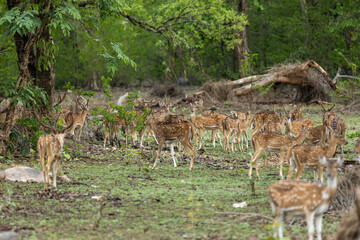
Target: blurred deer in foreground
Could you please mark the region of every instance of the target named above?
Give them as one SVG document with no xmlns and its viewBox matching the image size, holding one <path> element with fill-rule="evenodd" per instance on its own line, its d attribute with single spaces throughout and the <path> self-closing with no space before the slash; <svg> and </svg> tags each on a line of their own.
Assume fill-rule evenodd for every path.
<svg viewBox="0 0 360 240">
<path fill-rule="evenodd" d="M 300 145 L 294 146 L 291 150 L 290 154 L 287 159 L 290 159 L 290 166 L 288 174 L 286 179 L 291 179 L 292 175 L 294 169 L 296 169 L 296 174 L 295 179 L 296 181 L 300 180 L 301 175 L 303 171 L 304 167 L 309 167 L 317 170 L 317 177 L 314 170 L 314 177 L 315 181 L 319 181 L 318 177 L 320 177 L 320 181 L 323 182 L 323 165 L 318 162 L 318 155 L 327 157 L 325 158 L 330 158 L 334 156 L 336 149 L 336 145 L 346 145 L 348 142 L 344 139 L 340 137 L 335 135 L 332 131 L 330 134 L 328 146 L 312 145 Z"/>
<path fill-rule="evenodd" d="M 330 203 L 334 196 L 335 196 L 337 184 L 337 168 L 341 166 L 344 160 L 341 157 L 336 160 L 331 159 L 327 160 L 325 156 L 319 159 L 320 164 L 326 166 L 326 168 L 328 179 L 327 184 L 322 184 L 310 182 L 288 181 L 278 181 L 270 186 L 268 192 L 270 199 L 271 208 L 276 215 L 276 219 L 274 225 L 274 237 L 282 239 L 283 237 L 283 224 L 286 213 L 292 213 L 298 215 L 305 215 L 308 228 L 308 234 L 309 240 L 313 240 L 314 230 L 314 218 L 316 226 L 317 239 L 321 240 L 322 220 L 323 215 L 328 209 Z"/>
<path fill-rule="evenodd" d="M 38 140 L 37 147 L 43 171 L 44 176 L 44 180 L 45 190 L 47 190 L 47 185 L 50 184 L 50 179 L 49 175 L 50 167 L 52 168 L 53 185 L 56 190 L 56 179 L 57 173 L 58 163 L 63 151 L 64 141 L 65 136 L 69 132 L 73 125 L 74 121 L 70 122 L 68 126 L 64 128 L 61 132 L 54 128 L 50 126 L 44 124 L 41 119 L 41 116 L 38 115 L 34 105 L 33 106 L 34 113 L 40 124 L 44 127 L 52 131 L 52 134 L 45 134 L 40 136 Z"/>
<path fill-rule="evenodd" d="M 251 159 L 249 173 L 249 178 L 251 178 L 253 165 L 256 165 L 256 176 L 259 178 L 257 161 L 263 151 L 268 150 L 273 150 L 280 151 L 280 176 L 282 179 L 282 170 L 285 156 L 288 156 L 292 147 L 298 144 L 301 144 L 308 135 L 308 132 L 303 125 L 302 132 L 297 137 L 291 138 L 290 136 L 272 132 L 259 132 L 252 136 L 252 145 L 254 150 L 254 154 Z"/>
</svg>

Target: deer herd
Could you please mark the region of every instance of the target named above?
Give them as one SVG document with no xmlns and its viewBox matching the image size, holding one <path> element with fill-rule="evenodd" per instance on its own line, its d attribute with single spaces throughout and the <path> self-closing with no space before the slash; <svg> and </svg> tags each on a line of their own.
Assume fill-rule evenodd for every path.
<svg viewBox="0 0 360 240">
<path fill-rule="evenodd" d="M 194 168 L 195 146 L 200 149 L 204 146 L 204 132 L 211 132 L 213 146 L 215 147 L 217 140 L 226 151 L 243 151 L 248 149 L 248 131 L 252 131 L 250 141 L 254 152 L 250 160 L 248 176 L 251 179 L 253 167 L 256 171 L 256 177 L 260 179 L 258 159 L 264 151 L 276 151 L 280 153 L 279 170 L 280 178 L 283 178 L 283 167 L 284 163 L 290 164 L 286 180 L 279 181 L 271 185 L 268 191 L 272 208 L 276 216 L 277 224 L 274 224 L 274 237 L 283 238 L 282 225 L 286 213 L 301 214 L 305 216 L 308 227 L 309 239 L 313 239 L 315 219 L 317 238 L 321 240 L 322 216 L 335 194 L 337 185 L 336 181 L 337 169 L 343 163 L 343 146 L 348 143 L 345 139 L 346 122 L 332 110 L 335 105 L 328 109 L 320 102 L 319 103 L 324 112 L 322 125 L 315 127 L 312 119 L 304 117 L 299 107 L 291 110 L 285 110 L 283 116 L 273 111 L 262 111 L 251 116 L 250 111 L 246 112 L 231 111 L 232 116 L 216 113 L 214 108 L 204 112 L 202 100 L 189 104 L 190 117 L 171 114 L 171 105 L 161 106 L 158 110 L 152 109 L 152 113 L 146 118 L 145 129 L 139 130 L 140 140 L 140 147 L 143 147 L 143 139 L 145 132 L 152 135 L 158 146 L 154 163 L 152 169 L 156 168 L 164 143 L 169 143 L 174 166 L 177 167 L 175 159 L 174 144 L 179 142 L 190 154 L 190 170 Z M 58 117 L 64 119 L 64 128 L 60 131 L 43 123 L 35 108 L 33 110 L 39 122 L 44 128 L 49 129 L 53 133 L 43 135 L 39 138 L 37 146 L 44 174 L 45 190 L 50 182 L 49 175 L 50 167 L 52 167 L 54 188 L 56 188 L 56 173 L 59 159 L 61 156 L 64 145 L 64 137 L 69 133 L 74 135 L 75 129 L 78 128 L 76 139 L 80 141 L 82 129 L 89 111 L 87 102 L 77 111 L 62 109 Z M 117 115 L 114 122 L 104 121 L 105 130 L 104 147 L 115 138 L 118 131 L 122 129 L 132 136 L 134 145 L 136 139 L 135 120 L 129 121 Z M 309 168 L 313 170 L 315 180 L 321 183 L 299 181 L 304 168 Z M 341 150 L 341 157 L 333 160 L 338 145 Z M 323 170 L 326 166 L 327 178 L 327 183 L 323 185 Z M 358 140 L 355 147 L 355 152 L 360 152 L 360 141 Z M 296 172 L 295 179 L 291 181 L 294 170 Z M 222 142 L 220 138 L 220 131 L 224 137 Z M 143 112 L 135 110 L 140 116 Z"/>
</svg>

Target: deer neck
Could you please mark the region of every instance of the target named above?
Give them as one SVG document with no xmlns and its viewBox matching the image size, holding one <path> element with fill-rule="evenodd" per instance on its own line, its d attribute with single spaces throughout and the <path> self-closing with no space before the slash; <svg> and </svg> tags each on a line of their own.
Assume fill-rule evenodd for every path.
<svg viewBox="0 0 360 240">
<path fill-rule="evenodd" d="M 327 145 L 327 149 L 326 153 L 327 152 L 329 157 L 333 156 L 335 154 L 337 142 L 336 144 L 336 138 L 334 138 L 331 142 L 330 140 L 328 147 Z"/>
<path fill-rule="evenodd" d="M 293 144 L 294 145 L 301 144 L 304 140 L 306 136 L 305 132 L 301 132 L 299 136 L 295 138 L 294 137 Z"/>
<path fill-rule="evenodd" d="M 327 184 L 324 192 L 323 193 L 323 198 L 328 200 L 329 201 L 335 196 L 337 187 L 337 178 L 336 176 L 334 177 L 328 177 L 327 182 Z"/>
</svg>

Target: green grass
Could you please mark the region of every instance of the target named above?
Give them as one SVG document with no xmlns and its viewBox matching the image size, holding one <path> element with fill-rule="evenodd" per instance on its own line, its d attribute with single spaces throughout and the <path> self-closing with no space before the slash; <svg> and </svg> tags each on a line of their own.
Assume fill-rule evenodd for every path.
<svg viewBox="0 0 360 240">
<path fill-rule="evenodd" d="M 0 230 L 17 230 L 24 239 L 196 239 L 266 239 L 272 236 L 271 221 L 272 216 L 267 191 L 269 185 L 279 180 L 277 167 L 262 165 L 260 171 L 260 180 L 254 179 L 255 195 L 252 191 L 252 181 L 248 180 L 246 163 L 251 159 L 247 153 L 225 153 L 220 146 L 213 148 L 208 140 L 204 151 L 196 161 L 193 171 L 189 172 L 189 161 L 180 160 L 178 169 L 174 169 L 168 151 L 162 151 L 167 160 L 162 159 L 155 171 L 148 168 L 153 162 L 151 153 L 137 154 L 142 151 L 137 149 L 125 157 L 125 153 L 120 151 L 103 151 L 99 145 L 97 154 L 74 150 L 72 159 L 63 161 L 63 170 L 72 181 L 68 183 L 59 182 L 58 190 L 45 194 L 42 183 L 20 183 L 2 182 L 0 188 L 2 197 L 0 201 Z M 303 218 L 289 216 L 286 221 L 284 235 L 293 239 L 307 239 L 307 227 Z M 339 214 L 330 212 L 324 215 L 323 234 L 324 238 L 329 239 L 333 236 L 339 221 Z M 2 164 L 1 169 L 8 168 L 11 164 L 33 166 L 32 160 L 12 159 L 1 159 Z M 344 116 L 348 124 L 347 135 L 356 132 L 358 127 L 356 115 Z M 247 201 L 248 207 L 241 209 L 232 207 L 233 203 L 237 203 Z M 322 118 L 310 112 L 304 115 L 313 118 L 318 126 Z M 353 149 L 356 138 L 350 138 L 345 150 Z M 309 171 L 305 171 L 304 179 L 312 179 Z M 93 200 L 91 196 L 102 196 L 102 201 Z M 205 160 L 213 163 L 218 169 L 206 164 Z M 346 156 L 351 159 L 355 156 L 350 153 Z M 40 164 L 35 165 L 40 170 Z"/>
</svg>

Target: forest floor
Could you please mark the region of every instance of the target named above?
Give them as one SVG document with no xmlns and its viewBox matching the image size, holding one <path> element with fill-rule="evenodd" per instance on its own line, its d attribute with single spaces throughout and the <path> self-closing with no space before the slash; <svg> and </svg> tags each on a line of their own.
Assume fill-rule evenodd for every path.
<svg viewBox="0 0 360 240">
<path fill-rule="evenodd" d="M 189 171 L 189 160 L 187 153 L 177 155 L 178 168 L 174 170 L 168 147 L 163 149 L 161 161 L 155 170 L 150 169 L 157 146 L 152 139 L 144 149 L 138 147 L 122 148 L 102 148 L 102 142 L 65 140 L 71 158 L 62 161 L 63 171 L 71 180 L 70 182 L 58 182 L 58 190 L 44 193 L 43 183 L 0 182 L 0 231 L 17 231 L 23 239 L 240 239 L 271 239 L 273 220 L 267 190 L 269 185 L 279 180 L 278 157 L 272 153 L 267 163 L 262 162 L 259 179 L 248 180 L 248 164 L 251 157 L 247 154 L 254 152 L 249 145 L 248 151 L 231 153 L 224 151 L 220 145 L 212 147 L 208 136 L 204 149 L 197 152 L 193 171 Z M 345 146 L 345 158 L 351 160 L 356 156 L 352 152 L 360 127 L 357 114 L 349 111 L 341 115 L 347 123 L 347 139 L 350 143 Z M 307 228 L 305 218 L 289 216 L 286 221 L 284 235 L 292 239 L 307 239 Z M 323 239 L 332 239 L 341 219 L 346 213 L 330 210 L 324 215 L 323 228 Z M 19 165 L 42 169 L 37 160 L 27 157 L 10 156 L 1 160 L 0 170 Z M 316 126 L 321 124 L 322 112 L 320 106 L 305 106 L 303 112 L 305 117 L 313 119 Z M 247 208 L 234 208 L 233 203 L 247 202 Z M 313 180 L 309 170 L 304 170 L 303 179 Z M 235 105 L 226 104 L 223 111 L 228 113 Z M 274 106 L 259 106 L 264 109 L 273 109 Z"/>
</svg>

